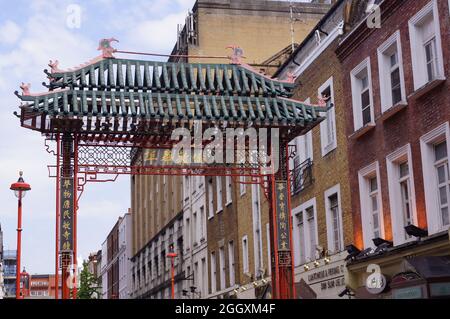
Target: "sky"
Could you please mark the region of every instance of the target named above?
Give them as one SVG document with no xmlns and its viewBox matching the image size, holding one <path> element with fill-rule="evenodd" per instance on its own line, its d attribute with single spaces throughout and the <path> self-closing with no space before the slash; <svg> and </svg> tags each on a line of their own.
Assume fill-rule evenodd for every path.
<svg viewBox="0 0 450 319">
<path fill-rule="evenodd" d="M 13 93 L 22 82 L 31 83 L 31 93 L 42 92 L 46 90 L 41 83 L 47 79 L 43 72 L 50 60 L 59 59 L 61 69 L 74 67 L 99 55 L 97 48 L 99 39 L 114 37 L 120 41 L 115 47 L 121 50 L 163 53 L 170 53 L 176 40 L 177 23 L 184 23 L 185 17 L 195 0 L 50 0 L 0 0 L 0 107 L 0 222 L 4 235 L 4 249 L 16 249 L 17 200 L 9 189 L 10 185 L 17 180 L 19 171 L 23 169 L 25 181 L 31 184 L 32 189 L 23 201 L 22 264 L 30 274 L 54 273 L 55 247 L 55 180 L 48 177 L 48 165 L 55 164 L 55 158 L 45 151 L 44 140 L 40 133 L 21 128 L 19 121 L 13 114 L 21 103 Z M 129 176 L 124 176 L 114 183 L 92 183 L 87 185 L 79 206 L 78 223 L 78 260 L 87 258 L 91 252 L 96 252 L 119 217 L 128 211 L 130 204 Z M 80 19 L 75 15 L 80 8 Z"/>
</svg>

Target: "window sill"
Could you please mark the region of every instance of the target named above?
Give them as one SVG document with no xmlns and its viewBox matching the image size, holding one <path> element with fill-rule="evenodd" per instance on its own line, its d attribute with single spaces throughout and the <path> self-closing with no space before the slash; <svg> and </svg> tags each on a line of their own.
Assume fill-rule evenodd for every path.
<svg viewBox="0 0 450 319">
<path fill-rule="evenodd" d="M 215 212 L 217 213 L 215 214 L 221 214 L 219 213 L 223 212 L 223 208 L 221 208 Z"/>
<path fill-rule="evenodd" d="M 240 193 L 241 198 L 242 197 L 245 196 L 246 192 L 242 192 L 244 193 Z"/>
<path fill-rule="evenodd" d="M 212 220 L 214 217 L 214 215 L 210 215 L 209 217 L 208 215 L 208 220 Z"/>
<path fill-rule="evenodd" d="M 337 148 L 337 144 L 335 140 L 334 142 L 326 146 L 322 149 L 322 157 L 324 157 Z"/>
<path fill-rule="evenodd" d="M 227 202 L 225 206 L 227 207 L 231 205 L 232 203 L 232 201 L 228 201 L 230 202 Z"/>
<path fill-rule="evenodd" d="M 396 114 L 407 107 L 408 103 L 404 101 L 401 101 L 383 112 L 376 120 L 377 121 L 379 120 L 383 122 L 394 116 Z"/>
<path fill-rule="evenodd" d="M 371 131 L 375 128 L 375 123 L 369 123 L 359 129 L 349 136 L 350 139 L 358 139 L 367 133 Z"/>
<path fill-rule="evenodd" d="M 441 77 L 439 78 L 438 78 L 429 82 L 416 90 L 410 95 L 409 94 L 408 98 L 413 99 L 418 99 L 422 97 L 432 90 L 440 85 L 446 81 L 446 79 L 445 77 Z"/>
</svg>

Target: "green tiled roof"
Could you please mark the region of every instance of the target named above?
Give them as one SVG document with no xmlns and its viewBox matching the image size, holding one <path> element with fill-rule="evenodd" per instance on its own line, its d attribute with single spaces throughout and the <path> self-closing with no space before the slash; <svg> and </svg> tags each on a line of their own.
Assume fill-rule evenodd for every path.
<svg viewBox="0 0 450 319">
<path fill-rule="evenodd" d="M 130 122 L 136 123 L 142 120 L 179 120 L 226 121 L 231 124 L 241 122 L 250 122 L 265 126 L 295 127 L 296 131 L 312 127 L 322 120 L 317 112 L 325 112 L 326 108 L 309 105 L 290 99 L 295 84 L 275 80 L 256 72 L 247 66 L 218 64 L 201 64 L 153 62 L 136 60 L 105 59 L 72 71 L 48 73 L 51 81 L 49 85 L 50 91 L 42 94 L 17 95 L 22 101 L 22 125 L 24 120 L 39 115 L 47 119 L 69 120 L 73 119 L 82 120 L 84 132 L 88 133 L 94 130 L 87 123 L 91 123 L 94 117 L 97 123 L 101 118 L 105 123 L 123 121 L 121 132 L 127 132 Z M 36 129 L 44 131 L 42 127 Z"/>
<path fill-rule="evenodd" d="M 88 66 L 72 71 L 57 73 L 46 72 L 52 80 L 50 88 L 62 88 L 69 87 L 81 89 L 87 88 L 91 89 L 114 90 L 149 90 L 161 92 L 180 92 L 210 94 L 231 94 L 244 95 L 283 96 L 288 97 L 292 96 L 294 84 L 275 80 L 240 65 L 220 64 L 183 63 L 158 62 L 124 59 L 104 59 Z"/>
<path fill-rule="evenodd" d="M 147 118 L 145 119 L 196 119 L 232 121 L 255 121 L 306 126 L 309 122 L 319 121 L 317 111 L 323 111 L 327 109 L 320 109 L 288 99 L 275 97 L 257 97 L 224 95 L 220 96 L 210 95 L 201 95 L 182 93 L 125 92 L 121 91 L 65 90 L 38 96 L 21 96 L 22 101 L 28 102 L 29 110 L 47 115 L 64 117 L 73 116 Z"/>
</svg>

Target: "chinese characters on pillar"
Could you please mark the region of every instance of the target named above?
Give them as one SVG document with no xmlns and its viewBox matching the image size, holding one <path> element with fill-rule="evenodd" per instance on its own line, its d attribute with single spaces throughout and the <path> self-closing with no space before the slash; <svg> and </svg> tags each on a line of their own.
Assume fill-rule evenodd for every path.
<svg viewBox="0 0 450 319">
<path fill-rule="evenodd" d="M 290 230 L 288 206 L 288 200 L 287 185 L 286 181 L 276 181 L 275 186 L 276 208 L 277 235 L 279 262 L 281 264 L 285 264 L 289 265 L 290 261 L 290 243 L 289 234 Z"/>
<path fill-rule="evenodd" d="M 73 232 L 74 198 L 74 183 L 73 178 L 61 178 L 60 191 L 60 250 L 62 253 L 67 252 L 73 252 Z"/>
<path fill-rule="evenodd" d="M 290 250 L 289 231 L 288 208 L 287 189 L 286 182 L 276 181 L 276 214 L 277 218 L 278 250 L 283 251 Z"/>
</svg>

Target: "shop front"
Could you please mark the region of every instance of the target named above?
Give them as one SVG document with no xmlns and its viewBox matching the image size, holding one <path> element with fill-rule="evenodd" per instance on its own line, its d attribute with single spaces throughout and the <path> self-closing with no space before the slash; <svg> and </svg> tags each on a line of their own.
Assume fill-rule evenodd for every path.
<svg viewBox="0 0 450 319">
<path fill-rule="evenodd" d="M 417 299 L 450 298 L 450 244 L 448 232 L 443 232 L 429 237 L 416 240 L 400 246 L 390 248 L 381 252 L 363 254 L 347 263 L 348 276 L 345 284 L 354 292 L 356 298 L 363 299 Z"/>
</svg>

